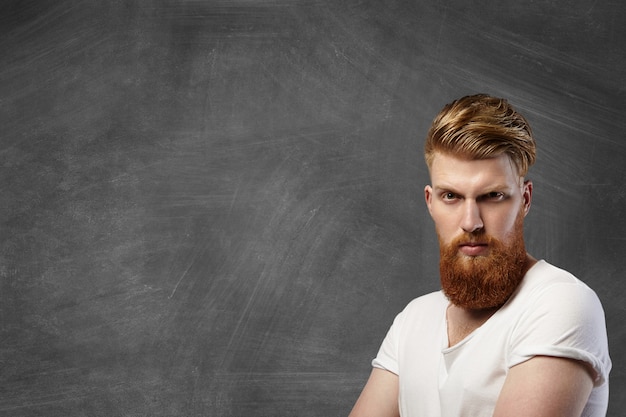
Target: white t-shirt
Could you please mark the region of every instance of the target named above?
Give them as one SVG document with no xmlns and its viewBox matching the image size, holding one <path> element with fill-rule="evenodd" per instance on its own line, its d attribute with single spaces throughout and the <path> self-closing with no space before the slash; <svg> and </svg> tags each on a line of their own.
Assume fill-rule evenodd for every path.
<svg viewBox="0 0 626 417">
<path fill-rule="evenodd" d="M 441 291 L 416 298 L 396 317 L 372 365 L 399 375 L 399 404 L 401 416 L 430 417 L 491 416 L 509 368 L 538 355 L 571 358 L 588 362 L 596 372 L 594 387 L 582 416 L 605 416 L 608 404 L 608 376 L 612 365 L 609 356 L 604 314 L 600 301 L 591 289 L 568 272 L 557 268 L 544 261 L 538 261 L 527 273 L 519 287 L 509 301 L 481 326 L 456 345 L 448 348 L 446 310 L 449 303 Z"/>
</svg>

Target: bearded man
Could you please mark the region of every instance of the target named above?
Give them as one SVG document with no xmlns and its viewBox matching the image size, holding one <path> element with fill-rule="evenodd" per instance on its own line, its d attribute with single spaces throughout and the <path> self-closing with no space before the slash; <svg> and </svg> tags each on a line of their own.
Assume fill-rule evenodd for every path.
<svg viewBox="0 0 626 417">
<path fill-rule="evenodd" d="M 605 416 L 608 405 L 608 376 L 611 368 L 603 309 L 595 292 L 571 274 L 527 253 L 523 236 L 523 222 L 531 206 L 533 183 L 524 177 L 535 160 L 535 141 L 528 121 L 505 100 L 485 95 L 475 95 L 461 98 L 445 106 L 433 122 L 426 139 L 425 156 L 432 183 L 425 187 L 425 200 L 439 237 L 441 290 L 415 299 L 396 317 L 372 365 L 372 373 L 352 411 L 351 417 L 419 416 L 423 417 L 458 416 Z"/>
</svg>

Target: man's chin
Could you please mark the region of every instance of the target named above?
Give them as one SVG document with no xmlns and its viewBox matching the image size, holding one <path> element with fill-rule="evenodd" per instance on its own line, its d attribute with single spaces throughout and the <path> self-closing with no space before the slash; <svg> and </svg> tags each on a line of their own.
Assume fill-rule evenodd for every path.
<svg viewBox="0 0 626 417">
<path fill-rule="evenodd" d="M 518 245 L 505 246 L 497 242 L 491 247 L 488 255 L 470 256 L 451 250 L 442 252 L 440 262 L 440 270 L 442 289 L 450 301 L 455 305 L 466 309 L 481 310 L 499 307 L 504 304 L 515 290 L 523 278 L 523 267 L 526 256 L 523 243 L 518 241 Z"/>
</svg>

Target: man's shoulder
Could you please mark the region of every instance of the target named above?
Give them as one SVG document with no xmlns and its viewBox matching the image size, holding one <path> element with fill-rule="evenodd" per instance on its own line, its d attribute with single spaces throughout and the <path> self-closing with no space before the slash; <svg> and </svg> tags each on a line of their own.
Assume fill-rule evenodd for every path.
<svg viewBox="0 0 626 417">
<path fill-rule="evenodd" d="M 449 302 L 441 291 L 436 291 L 418 297 L 409 302 L 401 312 L 395 318 L 393 327 L 399 337 L 403 340 L 412 340 L 416 335 L 435 334 L 440 330 L 440 326 L 444 323 L 445 312 Z"/>
<path fill-rule="evenodd" d="M 542 310 L 547 308 L 553 311 L 560 311 L 567 315 L 571 315 L 576 311 L 586 312 L 591 310 L 602 311 L 601 303 L 596 293 L 589 286 L 569 272 L 545 261 L 541 260 L 529 270 L 515 296 L 512 300 L 512 304 L 519 306 L 526 311 L 531 311 L 535 308 L 529 309 L 529 305 L 537 306 L 542 304 Z"/>
<path fill-rule="evenodd" d="M 530 292 L 534 293 L 546 291 L 558 291 L 559 288 L 568 287 L 572 287 L 584 292 L 589 291 L 593 292 L 586 284 L 571 273 L 544 260 L 540 260 L 528 271 L 523 281 L 521 289 L 526 292 Z"/>
<path fill-rule="evenodd" d="M 542 259 L 537 261 L 533 267 L 527 272 L 527 276 L 542 276 L 542 279 L 547 279 L 565 282 L 569 282 L 580 281 L 573 274 Z"/>
<path fill-rule="evenodd" d="M 425 294 L 414 299 L 408 303 L 404 310 L 406 312 L 414 312 L 426 310 L 431 311 L 435 311 L 440 308 L 446 308 L 449 302 L 441 290 Z"/>
</svg>

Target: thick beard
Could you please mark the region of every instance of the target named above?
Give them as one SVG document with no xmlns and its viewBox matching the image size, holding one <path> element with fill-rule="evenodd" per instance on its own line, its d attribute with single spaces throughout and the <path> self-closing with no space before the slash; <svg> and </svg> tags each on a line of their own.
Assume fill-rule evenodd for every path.
<svg viewBox="0 0 626 417">
<path fill-rule="evenodd" d="M 495 308 L 502 306 L 510 297 L 517 288 L 524 277 L 527 259 L 523 236 L 523 213 L 520 213 L 515 223 L 514 228 L 506 244 L 499 240 L 481 231 L 476 233 L 467 233 L 455 239 L 449 244 L 440 243 L 440 270 L 442 290 L 452 304 L 465 309 L 480 310 Z M 488 255 L 471 257 L 459 254 L 459 243 L 469 241 L 487 242 L 490 250 Z"/>
</svg>

